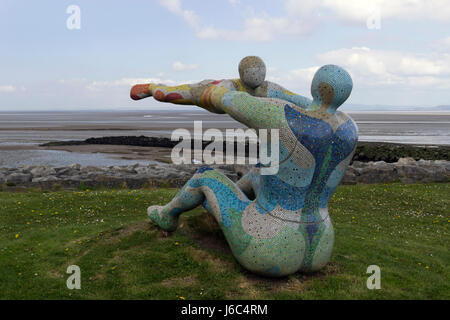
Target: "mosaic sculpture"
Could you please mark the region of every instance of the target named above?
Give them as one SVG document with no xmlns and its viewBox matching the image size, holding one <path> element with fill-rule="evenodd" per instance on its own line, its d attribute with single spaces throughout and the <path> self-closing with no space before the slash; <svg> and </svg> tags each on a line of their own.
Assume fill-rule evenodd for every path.
<svg viewBox="0 0 450 320">
<path fill-rule="evenodd" d="M 299 271 L 309 272 L 321 269 L 330 259 L 334 242 L 334 233 L 327 206 L 329 200 L 344 174 L 352 158 L 357 142 L 357 126 L 349 116 L 337 110 L 351 94 L 352 82 L 350 75 L 337 65 L 325 65 L 316 72 L 311 85 L 312 100 L 293 93 L 272 82 L 265 81 L 265 64 L 259 57 L 250 56 L 243 59 L 239 65 L 240 79 L 214 81 L 206 80 L 196 84 L 169 86 L 152 84 L 138 85 L 131 90 L 131 97 L 135 100 L 150 96 L 160 101 L 178 104 L 196 105 L 215 113 L 227 113 L 236 120 L 254 129 L 279 129 L 280 143 L 280 159 L 277 173 L 273 175 L 262 175 L 260 163 L 236 183 L 220 172 L 206 166 L 202 166 L 166 206 L 152 206 L 148 208 L 149 218 L 165 230 L 172 231 L 177 228 L 179 215 L 201 205 L 215 218 L 224 234 L 234 256 L 241 265 L 252 272 L 269 276 L 284 276 Z"/>
</svg>

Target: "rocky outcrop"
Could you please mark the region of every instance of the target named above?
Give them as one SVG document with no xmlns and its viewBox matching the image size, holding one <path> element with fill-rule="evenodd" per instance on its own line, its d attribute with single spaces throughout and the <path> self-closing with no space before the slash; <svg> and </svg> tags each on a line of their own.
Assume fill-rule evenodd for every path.
<svg viewBox="0 0 450 320">
<path fill-rule="evenodd" d="M 441 159 L 450 161 L 450 146 L 436 146 L 432 145 L 426 146 L 377 142 L 363 142 L 359 141 L 355 153 L 353 157 L 353 161 L 367 162 L 374 161 L 384 161 L 390 163 L 394 163 L 403 157 L 410 157 L 416 160 L 424 159 L 431 160 L 437 160 Z M 44 147 L 72 145 L 87 145 L 91 144 L 110 145 L 124 145 L 148 147 L 153 147 L 172 148 L 178 144 L 178 141 L 172 141 L 168 138 L 162 137 L 132 136 L 115 136 L 109 137 L 90 138 L 82 141 L 60 141 L 50 142 L 40 145 Z M 204 140 L 201 145 L 203 149 L 212 142 Z M 247 156 L 249 147 L 247 140 L 245 148 Z M 237 142 L 234 142 L 235 153 L 237 149 Z M 226 150 L 227 146 L 224 141 L 223 150 Z M 194 147 L 193 139 L 190 146 Z"/>
<path fill-rule="evenodd" d="M 15 186 L 38 187 L 49 189 L 57 185 L 62 187 L 77 188 L 81 186 L 90 187 L 119 187 L 140 188 L 146 186 L 182 187 L 201 165 L 187 165 L 153 164 L 145 166 L 140 165 L 122 166 L 96 167 L 89 166 L 83 167 L 77 164 L 67 167 L 28 166 L 17 168 L 0 168 L 0 185 Z M 363 184 L 397 182 L 408 183 L 450 182 L 450 162 L 443 160 L 421 160 L 417 161 L 412 158 L 402 158 L 394 163 L 387 163 L 383 161 L 371 162 L 364 162 L 354 161 L 347 171 L 341 183 L 347 184 L 365 183 Z M 212 165 L 215 169 L 222 170 L 231 180 L 236 181 L 248 172 L 251 166 L 245 165 Z"/>
<path fill-rule="evenodd" d="M 32 175 L 29 173 L 16 172 L 12 172 L 12 173 L 7 175 L 5 181 L 6 179 L 6 183 L 17 184 L 21 184 L 21 185 L 29 183 L 32 179 Z"/>
<path fill-rule="evenodd" d="M 387 163 L 383 161 L 371 162 L 362 162 L 354 161 L 347 171 L 342 182 L 343 184 L 360 183 L 383 183 L 397 181 L 405 183 L 448 182 L 450 179 L 450 162 L 443 160 L 422 160 L 416 161 L 412 158 L 402 158 L 394 163 Z"/>
</svg>

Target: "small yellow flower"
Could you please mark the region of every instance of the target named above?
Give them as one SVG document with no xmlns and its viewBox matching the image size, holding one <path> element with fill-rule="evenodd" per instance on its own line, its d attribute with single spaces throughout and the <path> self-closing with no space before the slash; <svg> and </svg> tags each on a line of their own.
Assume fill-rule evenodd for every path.
<svg viewBox="0 0 450 320">
<path fill-rule="evenodd" d="M 116 266 L 114 266 L 110 268 L 112 269 L 110 270 L 115 270 L 116 268 Z"/>
<path fill-rule="evenodd" d="M 74 230 L 73 233 L 77 233 L 77 230 Z"/>
<path fill-rule="evenodd" d="M 181 300 L 185 300 L 185 298 L 181 296 L 179 297 Z"/>
<path fill-rule="evenodd" d="M 179 242 L 174 242 L 176 243 L 174 244 L 178 246 L 179 244 Z"/>
<path fill-rule="evenodd" d="M 428 269 L 431 267 L 427 266 L 424 268 Z"/>
<path fill-rule="evenodd" d="M 69 252 L 69 248 L 65 248 L 66 253 L 68 250 Z"/>
<path fill-rule="evenodd" d="M 18 239 L 20 235 L 17 233 L 15 236 L 16 239 Z"/>
</svg>

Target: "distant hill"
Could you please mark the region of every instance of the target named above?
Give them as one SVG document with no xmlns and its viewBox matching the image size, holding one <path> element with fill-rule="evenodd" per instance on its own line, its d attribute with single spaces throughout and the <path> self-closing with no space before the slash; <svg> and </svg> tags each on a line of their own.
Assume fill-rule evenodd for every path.
<svg viewBox="0 0 450 320">
<path fill-rule="evenodd" d="M 410 111 L 419 112 L 440 112 L 438 111 L 450 112 L 450 105 L 441 105 L 432 107 L 410 106 L 400 106 L 378 105 L 366 105 L 350 104 L 346 104 L 339 110 L 344 111 L 351 112 L 364 112 L 387 111 L 396 111 L 400 112 L 402 111 L 406 112 Z"/>
<path fill-rule="evenodd" d="M 450 105 L 441 105 L 434 107 L 439 110 L 446 111 L 450 111 Z"/>
</svg>

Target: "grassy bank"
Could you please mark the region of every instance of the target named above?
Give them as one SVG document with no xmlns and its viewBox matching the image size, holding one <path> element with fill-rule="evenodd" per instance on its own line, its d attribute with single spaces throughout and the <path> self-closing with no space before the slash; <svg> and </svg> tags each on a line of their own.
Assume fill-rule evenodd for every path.
<svg viewBox="0 0 450 320">
<path fill-rule="evenodd" d="M 449 204 L 450 184 L 409 185 L 389 184 L 385 185 L 356 185 L 339 187 L 330 204 L 330 212 L 336 231 L 335 249 L 330 263 L 320 272 L 313 274 L 297 274 L 281 279 L 268 279 L 250 274 L 235 262 L 220 232 L 201 208 L 184 215 L 179 230 L 169 235 L 148 224 L 144 209 L 151 204 L 167 202 L 178 190 L 172 189 L 136 190 L 98 190 L 46 192 L 39 191 L 17 192 L 0 192 L 0 299 L 67 299 L 76 298 L 99 299 L 289 299 L 392 299 L 450 299 Z M 368 290 L 366 286 L 366 268 L 373 263 L 381 267 L 381 290 Z M 81 267 L 81 290 L 67 290 L 66 285 L 66 267 L 74 264 Z"/>
</svg>

